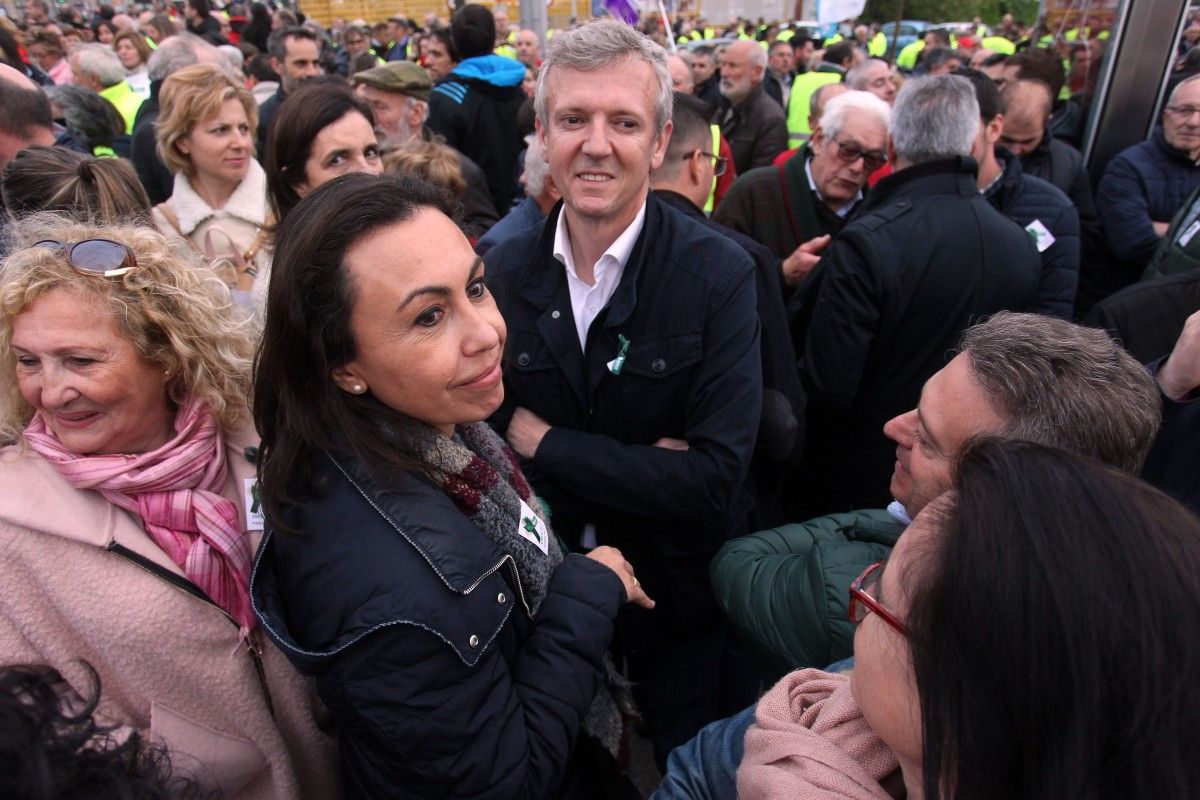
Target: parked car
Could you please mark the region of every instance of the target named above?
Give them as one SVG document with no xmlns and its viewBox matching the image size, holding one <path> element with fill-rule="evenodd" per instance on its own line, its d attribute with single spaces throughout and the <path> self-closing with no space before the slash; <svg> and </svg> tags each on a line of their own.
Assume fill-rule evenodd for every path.
<svg viewBox="0 0 1200 800">
<path fill-rule="evenodd" d="M 932 23 L 922 20 L 900 20 L 897 36 L 897 23 L 893 21 L 883 24 L 880 29 L 887 39 L 890 53 L 893 46 L 893 38 L 895 38 L 894 52 L 899 53 L 903 48 L 917 40 Z"/>
</svg>

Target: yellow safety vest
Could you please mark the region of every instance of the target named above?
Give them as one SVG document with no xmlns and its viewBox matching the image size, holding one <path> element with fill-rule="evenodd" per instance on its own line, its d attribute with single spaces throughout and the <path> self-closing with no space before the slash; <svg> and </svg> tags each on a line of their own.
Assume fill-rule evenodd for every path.
<svg viewBox="0 0 1200 800">
<path fill-rule="evenodd" d="M 714 171 L 717 161 L 716 155 L 720 154 L 720 140 L 721 134 L 719 125 L 711 123 L 710 127 L 712 134 L 712 152 L 715 154 L 713 160 Z M 706 215 L 711 215 L 715 202 L 715 191 L 717 184 L 718 178 L 714 175 L 709 195 L 703 210 Z"/>
<path fill-rule="evenodd" d="M 982 48 L 999 54 L 1008 55 L 1013 55 L 1016 51 L 1015 44 L 1005 37 L 997 36 L 990 36 L 981 40 L 980 45 Z"/>
<path fill-rule="evenodd" d="M 126 124 L 125 134 L 132 134 L 134 121 L 138 110 L 145 98 L 135 92 L 127 81 L 122 81 L 102 90 L 98 93 L 110 102 L 117 108 Z"/>
<path fill-rule="evenodd" d="M 798 147 L 810 138 L 812 132 L 808 124 L 811 97 L 817 88 L 823 85 L 842 81 L 842 76 L 835 72 L 809 72 L 798 75 L 794 78 L 789 97 L 787 116 L 787 123 L 790 148 Z"/>
<path fill-rule="evenodd" d="M 867 47 L 868 53 L 871 57 L 882 58 L 886 56 L 888 43 L 887 38 L 882 32 L 878 32 L 869 41 Z"/>
<path fill-rule="evenodd" d="M 921 52 L 925 49 L 925 44 L 923 39 L 918 39 L 902 49 L 896 59 L 896 63 L 899 67 L 910 70 L 914 69 Z"/>
<path fill-rule="evenodd" d="M 839 33 L 835 33 L 835 34 L 825 39 L 823 43 L 823 47 L 827 47 L 838 42 L 842 41 L 844 37 Z"/>
</svg>

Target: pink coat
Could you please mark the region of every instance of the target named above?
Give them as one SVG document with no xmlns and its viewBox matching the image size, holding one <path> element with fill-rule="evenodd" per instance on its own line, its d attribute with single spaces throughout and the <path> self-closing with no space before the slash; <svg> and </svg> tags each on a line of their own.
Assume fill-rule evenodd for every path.
<svg viewBox="0 0 1200 800">
<path fill-rule="evenodd" d="M 899 765 L 892 751 L 873 733 L 853 699 L 849 676 L 805 668 L 788 674 L 760 699 L 755 714 L 755 723 L 746 731 L 744 756 L 737 773 L 738 800 L 778 798 L 803 798 L 807 800 L 891 800 L 892 796 L 879 784 L 898 770 Z"/>
<path fill-rule="evenodd" d="M 283 655 L 255 630 L 261 651 L 262 679 L 251 650 L 239 642 L 238 627 L 224 612 L 135 562 L 140 558 L 182 579 L 183 573 L 145 533 L 139 520 L 93 491 L 73 489 L 50 464 L 31 451 L 8 446 L 0 452 L 0 664 L 45 663 L 57 669 L 78 693 L 90 687 L 80 659 L 89 662 L 99 674 L 103 691 L 97 715 L 106 721 L 134 728 L 169 746 L 174 772 L 188 775 L 229 798 L 338 798 L 341 793 L 335 740 L 318 726 L 320 710 L 312 683 L 298 675 Z M 248 430 L 226 437 L 231 474 L 224 494 L 238 506 L 245 529 L 243 482 L 254 474 L 243 447 L 258 443 Z M 249 532 L 256 547 L 261 532 Z"/>
</svg>

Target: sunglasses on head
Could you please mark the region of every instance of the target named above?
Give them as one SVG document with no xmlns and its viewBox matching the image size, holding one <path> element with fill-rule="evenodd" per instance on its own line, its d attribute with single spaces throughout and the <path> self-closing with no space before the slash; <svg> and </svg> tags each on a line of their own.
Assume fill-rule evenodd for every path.
<svg viewBox="0 0 1200 800">
<path fill-rule="evenodd" d="M 65 256 L 69 264 L 78 271 L 105 277 L 118 277 L 137 267 L 136 259 L 133 252 L 127 245 L 107 239 L 87 239 L 72 243 L 66 243 L 56 240 L 44 240 L 37 242 L 33 246 L 49 249 Z"/>
</svg>

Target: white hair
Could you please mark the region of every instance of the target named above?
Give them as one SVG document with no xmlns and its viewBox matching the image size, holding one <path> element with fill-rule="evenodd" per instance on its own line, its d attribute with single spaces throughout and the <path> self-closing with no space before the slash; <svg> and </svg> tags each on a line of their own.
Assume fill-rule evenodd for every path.
<svg viewBox="0 0 1200 800">
<path fill-rule="evenodd" d="M 849 68 L 843 80 L 849 88 L 856 90 L 866 90 L 869 78 L 868 72 L 881 66 L 890 71 L 887 61 L 877 58 L 868 58 Z"/>
<path fill-rule="evenodd" d="M 529 134 L 525 139 L 527 146 L 524 161 L 524 172 L 526 193 L 529 197 L 536 198 L 542 195 L 545 190 L 545 180 L 549 171 L 549 166 L 543 155 L 543 149 L 539 137 L 535 134 Z"/>
<path fill-rule="evenodd" d="M 218 50 L 227 65 L 236 72 L 241 72 L 244 65 L 244 57 L 240 49 L 235 46 L 226 44 L 218 46 Z"/>
<path fill-rule="evenodd" d="M 95 43 L 80 44 L 73 50 L 71 55 L 75 60 L 76 68 L 80 71 L 95 76 L 102 86 L 106 88 L 116 85 L 125 79 L 126 71 L 115 51 L 106 45 Z"/>
<path fill-rule="evenodd" d="M 556 35 L 550 42 L 546 58 L 539 71 L 534 103 L 536 115 L 544 126 L 548 124 L 548 84 L 551 73 L 558 68 L 566 68 L 584 72 L 595 72 L 608 67 L 619 61 L 630 60 L 642 61 L 650 67 L 658 84 L 655 94 L 657 133 L 662 133 L 673 112 L 673 86 L 666 63 L 666 51 L 649 38 L 627 25 L 610 18 L 599 18 L 585 23 L 577 28 Z"/>
<path fill-rule="evenodd" d="M 211 62 L 217 62 L 216 48 L 208 42 L 189 32 L 181 32 L 163 40 L 147 61 L 148 78 L 152 81 L 162 81 L 176 71 L 195 64 L 199 61 L 198 53 L 202 51 L 211 51 L 213 55 Z"/>
<path fill-rule="evenodd" d="M 870 116 L 886 130 L 890 127 L 892 111 L 888 104 L 873 94 L 864 91 L 850 90 L 830 99 L 824 107 L 820 122 L 821 129 L 827 137 L 835 137 L 842 131 L 848 112 L 855 111 Z"/>
</svg>

